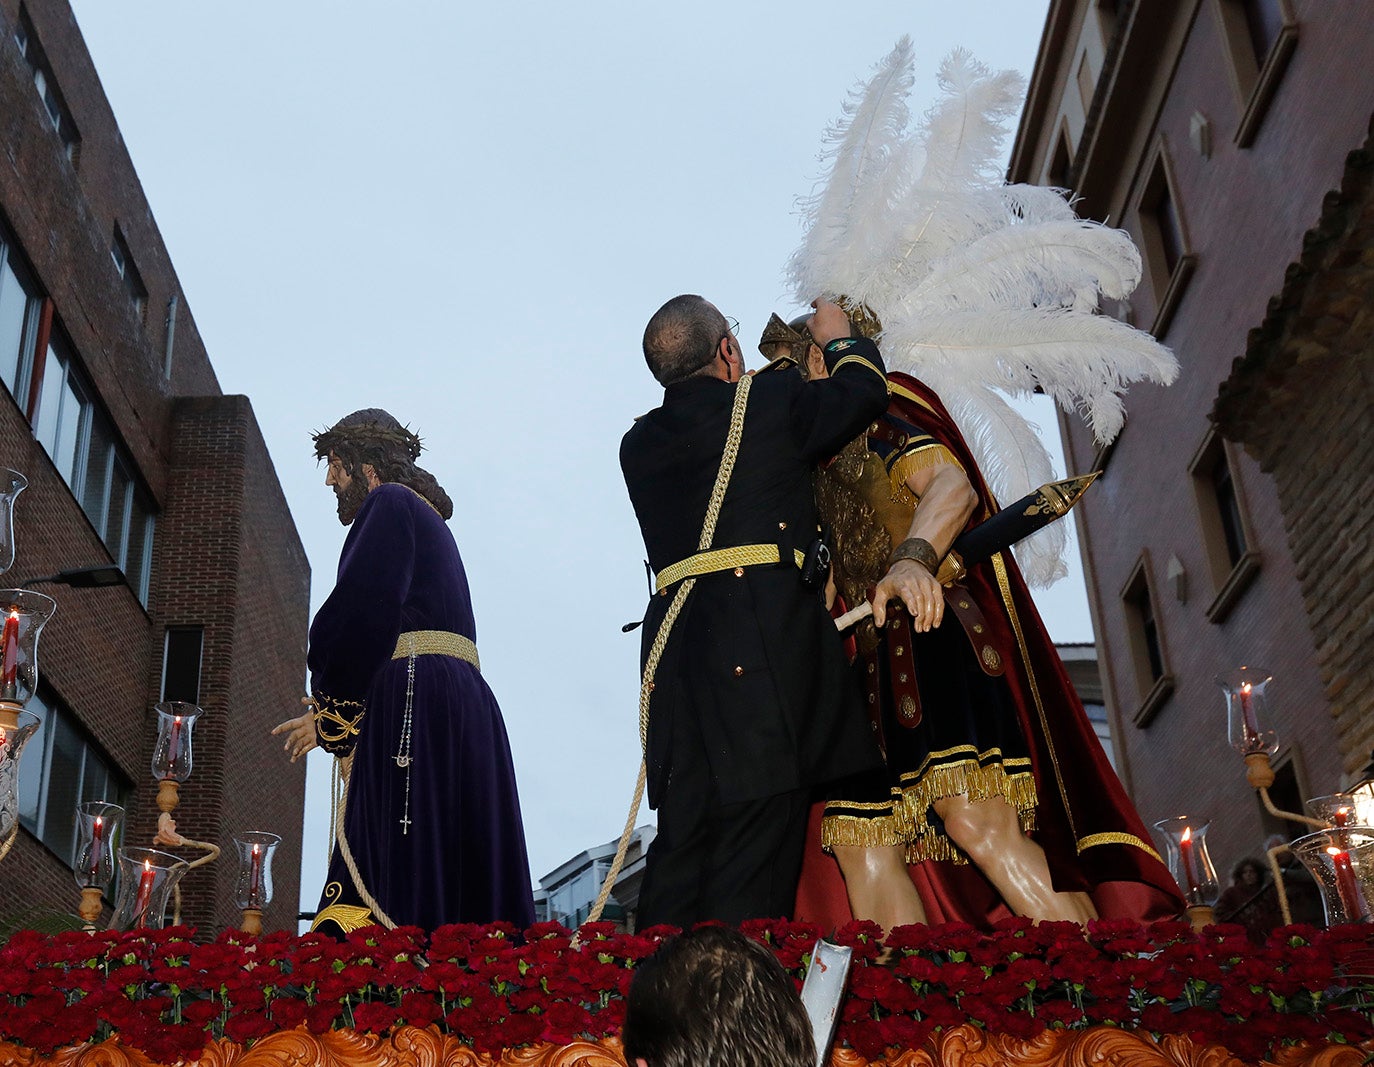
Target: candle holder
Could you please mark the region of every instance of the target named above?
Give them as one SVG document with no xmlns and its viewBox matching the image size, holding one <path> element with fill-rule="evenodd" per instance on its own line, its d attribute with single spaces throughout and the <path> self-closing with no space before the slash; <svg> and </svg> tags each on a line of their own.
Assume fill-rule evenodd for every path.
<svg viewBox="0 0 1374 1067">
<path fill-rule="evenodd" d="M 175 856 L 155 849 L 139 847 L 123 847 L 117 853 L 122 878 L 110 929 L 124 930 L 138 928 L 156 929 L 163 927 L 169 894 L 189 868 L 189 864 Z"/>
<path fill-rule="evenodd" d="M 38 681 L 38 639 L 42 628 L 55 612 L 56 602 L 43 594 L 21 589 L 0 590 L 0 607 L 3 611 L 3 623 L 0 627 L 0 727 L 8 728 L 17 725 L 19 713 L 33 695 Z"/>
<path fill-rule="evenodd" d="M 0 723 L 0 859 L 7 855 L 17 838 L 19 826 L 18 776 L 23 747 L 41 725 L 39 717 L 31 712 L 18 710 L 13 713 L 13 723 Z"/>
<path fill-rule="evenodd" d="M 1312 875 L 1321 891 L 1326 919 L 1328 927 L 1348 923 L 1369 923 L 1374 912 L 1374 831 L 1366 825 L 1314 832 L 1290 842 L 1290 848 Z"/>
<path fill-rule="evenodd" d="M 261 913 L 273 896 L 271 859 L 282 838 L 275 834 L 263 831 L 242 831 L 233 837 L 239 863 L 235 889 L 235 900 L 243 915 L 240 931 L 256 935 L 262 932 Z"/>
<path fill-rule="evenodd" d="M 1187 907 L 1187 913 L 1195 930 L 1214 923 L 1214 905 L 1222 890 L 1207 847 L 1206 834 L 1211 822 L 1182 816 L 1157 821 L 1153 826 L 1164 837 L 1169 870 L 1182 890 Z"/>
<path fill-rule="evenodd" d="M 13 564 L 15 556 L 15 542 L 13 528 L 13 509 L 16 498 L 27 486 L 27 480 L 21 473 L 5 468 L 0 468 L 0 574 L 8 571 Z"/>
<path fill-rule="evenodd" d="M 87 930 L 93 930 L 100 915 L 102 897 L 113 876 L 116 864 L 114 846 L 125 810 L 117 805 L 101 801 L 89 801 L 78 805 L 76 811 L 78 843 L 74 877 L 83 894 L 78 913 L 83 920 Z"/>
<path fill-rule="evenodd" d="M 160 810 L 159 829 L 169 822 L 179 800 L 179 784 L 189 778 L 193 769 L 192 746 L 192 731 L 203 711 L 199 706 L 183 701 L 166 701 L 154 706 L 158 716 L 158 733 L 151 761 L 152 776 L 160 783 L 156 802 Z"/>
<path fill-rule="evenodd" d="M 1345 793 L 1339 793 L 1326 796 L 1310 798 L 1305 803 L 1308 812 L 1314 820 L 1319 820 L 1322 826 L 1337 829 L 1349 826 L 1361 825 L 1356 797 Z"/>
<path fill-rule="evenodd" d="M 1279 744 L 1276 732 L 1270 725 L 1266 702 L 1266 690 L 1273 677 L 1265 670 L 1243 666 L 1227 674 L 1217 676 L 1216 681 L 1223 689 L 1226 699 L 1229 743 L 1241 753 L 1247 765 L 1247 778 L 1253 788 L 1268 788 L 1275 779 L 1269 760 L 1278 750 Z"/>
</svg>

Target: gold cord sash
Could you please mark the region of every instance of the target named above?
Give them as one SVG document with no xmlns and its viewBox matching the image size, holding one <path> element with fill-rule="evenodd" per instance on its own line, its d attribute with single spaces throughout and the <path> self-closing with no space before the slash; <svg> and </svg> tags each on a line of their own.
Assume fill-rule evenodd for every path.
<svg viewBox="0 0 1374 1067">
<path fill-rule="evenodd" d="M 781 561 L 780 547 L 775 544 L 755 544 L 717 549 L 698 553 L 665 568 L 657 575 L 656 590 L 661 593 L 669 586 L 683 579 L 720 571 L 755 565 L 777 564 Z M 798 568 L 802 568 L 805 558 L 803 552 L 793 549 L 794 561 Z"/>
<path fill-rule="evenodd" d="M 426 630 L 400 633 L 391 659 L 407 659 L 411 654 L 418 655 L 444 655 L 463 660 L 480 669 L 480 664 L 476 645 L 472 640 L 460 634 L 443 631 Z"/>
</svg>

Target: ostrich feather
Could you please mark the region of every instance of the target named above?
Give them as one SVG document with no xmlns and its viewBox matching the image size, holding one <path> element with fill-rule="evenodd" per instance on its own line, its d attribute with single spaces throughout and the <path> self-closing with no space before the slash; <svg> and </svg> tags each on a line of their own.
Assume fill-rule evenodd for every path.
<svg viewBox="0 0 1374 1067">
<path fill-rule="evenodd" d="M 887 222 L 893 199 L 905 183 L 904 164 L 914 148 L 906 135 L 909 118 L 907 98 L 914 81 L 912 47 L 909 37 L 903 36 L 885 59 L 878 64 L 870 80 L 843 105 L 843 117 L 827 129 L 822 160 L 829 160 L 829 171 L 816 194 L 800 204 L 808 234 L 793 259 L 796 286 L 801 292 L 840 291 L 829 287 L 842 280 L 853 263 L 871 260 L 875 244 L 886 243 L 879 235 Z"/>
<path fill-rule="evenodd" d="M 931 265 L 930 274 L 911 291 L 911 299 L 931 308 L 1025 307 L 1074 306 L 1084 291 L 1118 300 L 1132 292 L 1140 280 L 1141 264 L 1139 252 L 1126 234 L 1080 220 L 1008 226 L 959 246 Z"/>
<path fill-rule="evenodd" d="M 1175 380 L 1179 367 L 1171 352 L 1148 335 L 1109 317 L 1059 308 L 997 308 L 906 316 L 902 314 L 885 321 L 884 356 L 889 366 L 929 381 L 932 373 L 947 378 L 954 374 L 1016 394 L 1043 390 L 1067 410 L 1084 413 L 1099 444 L 1113 440 L 1124 422 L 1124 406 L 1118 393 L 1129 383 L 1144 380 L 1167 386 Z"/>
<path fill-rule="evenodd" d="M 1000 181 L 1001 149 L 1007 134 L 1007 122 L 1018 112 L 1025 83 L 1019 74 L 1010 70 L 993 73 L 964 49 L 956 49 L 942 62 L 936 79 L 944 96 L 928 112 L 923 123 L 922 140 L 927 158 L 918 183 L 929 188 L 951 188 Z"/>
</svg>

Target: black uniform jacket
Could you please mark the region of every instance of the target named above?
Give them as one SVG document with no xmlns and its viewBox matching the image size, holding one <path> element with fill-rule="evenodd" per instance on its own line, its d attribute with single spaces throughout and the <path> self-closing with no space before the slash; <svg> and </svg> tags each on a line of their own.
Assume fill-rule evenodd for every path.
<svg viewBox="0 0 1374 1067">
<path fill-rule="evenodd" d="M 675 624 L 656 673 L 651 699 L 647 757 L 650 806 L 657 808 L 672 776 L 710 804 L 733 804 L 831 780 L 875 766 L 880 758 L 821 593 L 804 587 L 792 554 L 818 537 L 811 473 L 885 410 L 888 399 L 883 365 L 873 342 L 859 338 L 832 342 L 825 353 L 833 376 L 809 383 L 787 368 L 759 372 L 751 385 L 739 453 L 710 548 L 764 543 L 781 545 L 783 562 L 700 576 Z M 619 458 L 654 572 L 696 553 L 709 497 L 723 454 L 736 386 L 716 378 L 698 377 L 667 387 L 662 406 L 639 418 L 623 439 Z M 642 664 L 677 587 L 652 597 L 644 621 Z"/>
</svg>

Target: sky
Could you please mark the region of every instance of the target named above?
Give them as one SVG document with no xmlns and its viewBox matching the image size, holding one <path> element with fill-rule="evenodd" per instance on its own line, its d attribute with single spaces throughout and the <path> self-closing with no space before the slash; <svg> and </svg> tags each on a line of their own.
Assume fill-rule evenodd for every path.
<svg viewBox="0 0 1374 1067">
<path fill-rule="evenodd" d="M 637 772 L 638 634 L 622 635 L 621 624 L 641 617 L 647 598 L 642 545 L 617 464 L 618 441 L 633 419 L 662 399 L 639 354 L 643 324 L 666 298 L 698 291 L 738 320 L 747 353 L 773 310 L 787 318 L 801 310 L 788 294 L 781 269 L 802 235 L 794 203 L 819 178 L 821 137 L 848 93 L 903 34 L 913 35 L 918 61 L 913 113 L 934 100 L 934 67 L 949 48 L 965 46 L 990 66 L 1030 73 L 1044 22 L 1046 0 L 813 3 L 605 3 L 299 0 L 205 5 L 179 0 L 71 1 L 223 391 L 250 397 L 312 567 L 312 612 L 329 592 L 344 534 L 308 436 L 356 408 L 382 406 L 423 435 L 422 460 L 455 500 L 454 529 L 472 587 L 483 673 L 502 704 L 515 758 L 533 878 L 621 832 Z M 327 865 L 329 756 L 310 755 L 302 905 L 313 910 Z M 1070 543 L 1070 576 L 1038 599 L 1055 641 L 1092 641 L 1076 543 Z M 1039 397 L 1031 411 L 1060 456 L 1050 402 Z"/>
</svg>

